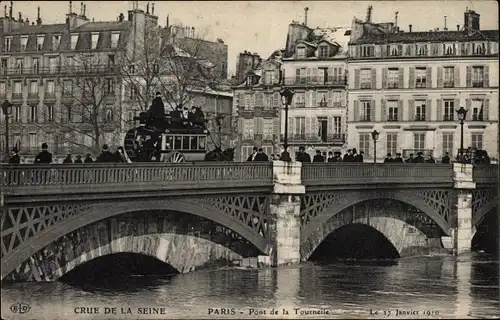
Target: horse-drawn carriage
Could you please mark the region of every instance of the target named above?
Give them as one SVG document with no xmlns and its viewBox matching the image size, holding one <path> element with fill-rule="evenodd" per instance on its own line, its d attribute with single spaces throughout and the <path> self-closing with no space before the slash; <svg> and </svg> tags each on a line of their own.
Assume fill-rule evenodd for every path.
<svg viewBox="0 0 500 320">
<path fill-rule="evenodd" d="M 212 151 L 207 152 L 208 139 L 210 138 L 210 134 L 204 122 L 198 125 L 188 125 L 180 123 L 168 116 L 160 120 L 152 121 L 149 112 L 141 112 L 138 117 L 134 117 L 134 121 L 139 121 L 140 125 L 129 130 L 125 136 L 124 147 L 126 153 L 131 162 L 147 162 L 154 161 L 159 162 L 174 163 L 198 161 L 232 161 L 234 157 L 233 149 L 227 149 L 223 152 L 219 146 Z"/>
</svg>

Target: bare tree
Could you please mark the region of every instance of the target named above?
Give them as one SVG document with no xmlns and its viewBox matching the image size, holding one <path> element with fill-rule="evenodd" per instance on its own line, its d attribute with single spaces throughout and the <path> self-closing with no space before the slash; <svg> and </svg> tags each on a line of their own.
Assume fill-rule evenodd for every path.
<svg viewBox="0 0 500 320">
<path fill-rule="evenodd" d="M 117 68 L 113 64 L 106 61 L 98 54 L 92 53 L 68 57 L 62 62 L 61 67 L 68 76 L 60 78 L 61 96 L 61 106 L 60 110 L 48 109 L 44 111 L 45 117 L 59 132 L 58 145 L 62 144 L 67 151 L 71 151 L 75 145 L 79 149 L 94 152 L 98 151 L 103 143 L 115 144 L 119 141 L 114 139 L 119 131 L 120 115 L 116 102 L 120 98 Z"/>
</svg>

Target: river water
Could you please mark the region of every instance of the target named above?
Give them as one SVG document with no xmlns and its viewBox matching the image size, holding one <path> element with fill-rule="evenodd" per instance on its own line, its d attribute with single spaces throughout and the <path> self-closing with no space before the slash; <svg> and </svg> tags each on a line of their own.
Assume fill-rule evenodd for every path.
<svg viewBox="0 0 500 320">
<path fill-rule="evenodd" d="M 492 318 L 500 316 L 499 293 L 499 265 L 497 260 L 485 255 L 472 254 L 458 257 L 424 257 L 400 259 L 393 264 L 378 262 L 336 262 L 323 265 L 308 263 L 297 266 L 274 269 L 233 269 L 205 270 L 171 276 L 132 276 L 115 279 L 106 278 L 99 282 L 79 287 L 60 282 L 4 284 L 2 291 L 2 319 L 119 319 L 240 318 L 411 318 Z M 17 302 L 28 304 L 31 308 L 29 312 L 22 314 L 12 312 L 8 307 Z M 228 308 L 225 316 L 220 308 Z M 274 308 L 279 315 L 272 315 Z M 92 314 L 81 314 L 87 312 L 99 312 Z M 147 312 L 164 314 L 143 314 Z"/>
</svg>

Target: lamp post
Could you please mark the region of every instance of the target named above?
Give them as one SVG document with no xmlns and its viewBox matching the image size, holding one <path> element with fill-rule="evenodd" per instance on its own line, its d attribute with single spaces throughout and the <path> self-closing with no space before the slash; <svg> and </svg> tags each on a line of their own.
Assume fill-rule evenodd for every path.
<svg viewBox="0 0 500 320">
<path fill-rule="evenodd" d="M 375 130 L 371 132 L 372 137 L 374 144 L 374 158 L 373 162 L 376 163 L 376 147 L 377 141 L 379 137 L 379 134 L 381 134 L 377 131 Z"/>
<path fill-rule="evenodd" d="M 458 119 L 459 119 L 461 128 L 460 143 L 460 162 L 463 163 L 464 161 L 464 153 L 463 155 L 464 147 L 464 123 L 468 110 L 466 109 L 463 106 L 456 110 Z"/>
<path fill-rule="evenodd" d="M 224 116 L 219 114 L 220 115 L 216 115 L 215 119 L 216 123 L 218 129 L 219 147 L 222 148 L 222 138 L 221 133 L 222 125 L 222 121 L 224 118 Z"/>
<path fill-rule="evenodd" d="M 12 108 L 12 104 L 7 100 L 6 100 L 2 103 L 1 107 L 5 118 L 5 147 L 6 157 L 8 157 L 9 153 L 9 126 L 8 128 L 9 122 L 9 118 Z"/>
<path fill-rule="evenodd" d="M 291 158 L 288 151 L 288 109 L 290 104 L 291 104 L 294 94 L 294 92 L 287 88 L 286 88 L 282 90 L 281 89 L 280 93 L 283 105 L 284 105 L 285 112 L 284 145 L 284 150 L 280 157 L 281 162 L 282 161 L 291 161 Z"/>
</svg>

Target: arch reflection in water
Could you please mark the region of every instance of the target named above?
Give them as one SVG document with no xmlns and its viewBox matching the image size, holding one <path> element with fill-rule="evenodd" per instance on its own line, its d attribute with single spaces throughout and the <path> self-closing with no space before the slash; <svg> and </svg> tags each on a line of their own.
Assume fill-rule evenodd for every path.
<svg viewBox="0 0 500 320">
<path fill-rule="evenodd" d="M 471 246 L 473 251 L 483 251 L 498 257 L 499 249 L 499 229 L 498 212 L 496 208 L 494 208 L 487 213 L 484 217 L 480 224 L 476 226 L 476 231 L 473 237 Z"/>
</svg>

